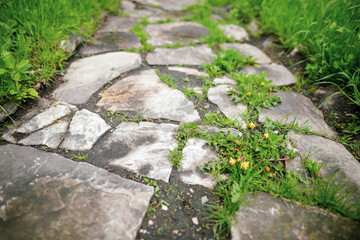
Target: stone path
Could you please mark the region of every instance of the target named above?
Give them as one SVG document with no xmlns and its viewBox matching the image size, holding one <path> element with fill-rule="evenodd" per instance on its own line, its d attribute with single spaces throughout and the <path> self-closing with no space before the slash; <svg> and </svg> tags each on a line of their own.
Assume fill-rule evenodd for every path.
<svg viewBox="0 0 360 240">
<path fill-rule="evenodd" d="M 239 114 L 246 111 L 246 105 L 233 103 L 225 92 L 237 82 L 225 76 L 211 80 L 213 84 L 206 94 L 200 86 L 201 78 L 208 78 L 207 74 L 201 71 L 198 66 L 205 63 L 211 63 L 216 56 L 211 48 L 200 41 L 210 33 L 207 28 L 198 23 L 180 21 L 181 17 L 187 14 L 180 11 L 198 1 L 135 0 L 122 2 L 123 12 L 130 17 L 109 17 L 95 35 L 93 40 L 80 47 L 57 87 L 17 120 L 18 124 L 3 135 L 0 144 L 0 239 L 202 239 L 212 239 L 211 228 L 201 218 L 201 211 L 195 211 L 191 204 L 201 210 L 210 197 L 209 192 L 217 183 L 216 179 L 200 171 L 198 167 L 216 160 L 218 155 L 205 141 L 197 138 L 190 138 L 183 150 L 184 158 L 180 170 L 174 169 L 168 157 L 169 151 L 178 147 L 175 135 L 180 123 L 201 123 L 202 112 L 181 90 L 173 88 L 162 82 L 155 70 L 167 73 L 175 78 L 190 79 L 188 86 L 207 97 L 204 108 L 218 109 L 227 117 L 237 120 L 239 128 L 247 126 Z M 359 224 L 314 207 L 307 208 L 260 193 L 252 196 L 248 206 L 238 211 L 231 227 L 232 239 L 352 239 L 360 238 Z M 294 171 L 301 171 L 301 158 L 315 148 L 314 159 L 327 165 L 320 171 L 325 176 L 340 167 L 336 177 L 343 177 L 351 183 L 355 189 L 360 190 L 360 163 L 341 145 L 331 140 L 336 135 L 326 123 L 322 114 L 307 97 L 297 93 L 278 91 L 283 103 L 270 110 L 264 110 L 257 119 L 263 123 L 266 117 L 288 124 L 294 120 L 301 125 L 306 124 L 326 137 L 293 134 L 290 141 L 296 144 L 299 156 L 287 165 Z M 243 42 L 249 40 L 247 32 L 238 25 L 222 25 L 218 28 L 237 42 L 221 44 L 222 48 L 235 50 L 245 56 L 254 56 L 260 68 L 248 67 L 241 70 L 245 73 L 254 74 L 265 72 L 274 86 L 286 86 L 296 83 L 296 77 L 284 66 L 271 60 L 269 56 L 253 45 Z M 143 29 L 148 35 L 148 42 L 157 48 L 147 54 L 122 51 L 142 46 L 130 29 L 145 16 L 152 23 Z M 168 196 L 174 186 L 180 188 L 173 198 L 183 203 L 179 209 L 163 202 L 155 207 L 150 201 L 160 193 L 162 197 Z M 175 229 L 164 238 L 160 230 L 169 223 L 184 229 Z M 209 126 L 200 126 L 210 132 L 229 131 L 236 135 L 241 134 L 237 129 L 220 129 Z M 190 41 L 196 45 L 173 48 L 163 48 L 165 44 L 188 44 Z M 138 119 L 132 122 L 114 120 L 120 114 Z M 162 211 L 157 220 L 146 217 L 147 211 Z M 171 17 L 175 22 L 165 23 L 157 22 Z M 16 106 L 5 106 L 11 111 L 16 110 Z M 147 185 L 138 182 L 145 178 Z"/>
</svg>

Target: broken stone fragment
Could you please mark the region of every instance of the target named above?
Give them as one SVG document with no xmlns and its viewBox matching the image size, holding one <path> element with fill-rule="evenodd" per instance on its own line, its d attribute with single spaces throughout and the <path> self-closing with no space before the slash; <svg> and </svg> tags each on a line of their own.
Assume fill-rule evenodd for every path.
<svg viewBox="0 0 360 240">
<path fill-rule="evenodd" d="M 230 24 L 226 25 L 219 25 L 218 28 L 221 29 L 228 38 L 233 38 L 237 41 L 245 41 L 249 40 L 249 38 L 248 34 L 245 29 L 239 26 L 233 24 Z"/>
<path fill-rule="evenodd" d="M 236 81 L 226 76 L 224 76 L 220 78 L 215 78 L 213 81 L 214 84 L 219 85 L 236 85 L 237 83 Z"/>
<path fill-rule="evenodd" d="M 67 40 L 62 40 L 60 43 L 60 48 L 64 50 L 67 54 L 70 54 L 74 52 L 81 42 L 81 40 L 82 40 L 80 36 L 76 34 L 71 34 Z"/>
<path fill-rule="evenodd" d="M 186 74 L 187 75 L 197 76 L 202 77 L 208 77 L 209 75 L 207 73 L 198 71 L 198 70 L 191 68 L 181 67 L 177 67 L 173 66 L 175 67 L 168 67 L 168 70 L 173 71 L 181 72 Z"/>
</svg>

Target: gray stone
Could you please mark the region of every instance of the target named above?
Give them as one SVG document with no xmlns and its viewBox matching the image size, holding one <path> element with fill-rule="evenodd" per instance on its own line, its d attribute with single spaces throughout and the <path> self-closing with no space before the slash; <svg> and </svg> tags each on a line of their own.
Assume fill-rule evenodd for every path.
<svg viewBox="0 0 360 240">
<path fill-rule="evenodd" d="M 229 38 L 234 38 L 234 40 L 239 41 L 244 41 L 249 40 L 249 38 L 248 34 L 245 29 L 239 26 L 233 24 L 230 24 L 226 25 L 219 25 L 218 28 L 222 30 L 225 35 Z"/>
<path fill-rule="evenodd" d="M 224 76 L 220 78 L 215 78 L 213 81 L 214 84 L 219 85 L 236 85 L 237 83 L 236 81 L 226 76 Z"/>
<path fill-rule="evenodd" d="M 193 91 L 200 96 L 204 95 L 203 94 L 203 90 L 202 87 L 196 87 L 192 88 Z"/>
<path fill-rule="evenodd" d="M 166 21 L 169 19 L 171 19 L 173 21 L 181 21 L 181 19 L 186 18 L 191 16 L 191 13 L 187 12 L 163 12 L 161 13 L 152 15 L 146 20 L 150 23 L 156 23 L 160 21 Z"/>
<path fill-rule="evenodd" d="M 83 151 L 90 150 L 95 143 L 105 132 L 111 128 L 100 116 L 85 109 L 76 112 L 72 120 L 70 125 L 69 130 L 64 140 L 60 146 L 60 148 L 67 149 L 75 151 Z"/>
<path fill-rule="evenodd" d="M 295 84 L 297 80 L 296 78 L 285 66 L 276 64 L 270 64 L 268 65 L 260 65 L 259 69 L 252 66 L 247 67 L 241 70 L 242 73 L 251 74 L 249 75 L 257 74 L 265 72 L 266 74 L 266 79 L 269 80 L 273 80 L 271 84 L 269 85 L 276 86 L 285 86 L 293 84 Z"/>
<path fill-rule="evenodd" d="M 10 143 L 16 144 L 18 140 L 12 135 L 16 133 L 16 129 L 11 129 L 9 130 L 0 137 L 0 140 L 4 140 Z"/>
<path fill-rule="evenodd" d="M 123 73 L 137 68 L 141 66 L 141 58 L 138 53 L 118 52 L 113 52 L 94 56 L 77 60 L 71 64 L 64 77 L 65 82 L 60 85 L 53 93 L 52 97 L 73 104 L 84 104 L 91 96 L 91 95 L 97 91 L 108 82 Z"/>
<path fill-rule="evenodd" d="M 80 48 L 79 53 L 80 56 L 85 57 L 94 55 L 102 53 L 121 50 L 133 48 L 138 48 L 142 46 L 138 38 L 133 33 L 119 32 L 111 33 L 113 32 L 99 32 L 94 37 L 95 41 L 95 45 L 88 45 Z"/>
<path fill-rule="evenodd" d="M 274 198 L 267 194 L 258 192 L 257 197 L 250 193 L 246 197 L 251 200 L 247 202 L 245 207 L 241 211 L 237 212 L 231 226 L 231 230 L 232 240 L 249 239 L 338 239 L 360 239 L 360 224 L 349 219 L 337 216 L 320 208 L 312 207 L 305 207 L 301 205 L 284 199 Z"/>
<path fill-rule="evenodd" d="M 234 136 L 242 136 L 242 133 L 236 129 L 232 128 L 225 128 L 219 129 L 218 127 L 206 125 L 199 125 L 199 128 L 206 131 L 210 134 L 219 134 L 217 133 L 222 132 L 226 134 L 229 132 Z"/>
<path fill-rule="evenodd" d="M 280 91 L 274 94 L 282 98 L 282 103 L 276 106 L 272 110 L 268 109 L 264 109 L 259 116 L 259 121 L 264 124 L 266 117 L 267 117 L 274 121 L 280 121 L 284 124 L 289 124 L 295 120 L 301 126 L 310 126 L 312 131 L 325 134 L 330 137 L 335 137 L 335 132 L 328 126 L 324 120 L 323 114 L 314 106 L 310 99 L 298 93 L 292 92 L 286 92 Z M 285 118 L 288 114 L 287 120 Z"/>
<path fill-rule="evenodd" d="M 224 49 L 232 49 L 238 52 L 242 55 L 246 57 L 248 56 L 252 56 L 252 57 L 257 60 L 255 62 L 259 64 L 269 64 L 271 63 L 271 59 L 264 53 L 261 50 L 254 46 L 246 43 L 225 43 L 220 46 Z"/>
<path fill-rule="evenodd" d="M 201 46 L 192 47 L 194 46 L 175 48 L 157 48 L 152 52 L 148 53 L 146 60 L 149 65 L 199 65 L 207 63 L 211 63 L 216 56 L 212 51 L 207 45 L 201 45 Z"/>
<path fill-rule="evenodd" d="M 135 10 L 136 5 L 131 1 L 123 0 L 121 2 L 121 10 L 124 12 L 129 12 Z"/>
<path fill-rule="evenodd" d="M 198 3 L 198 1 L 196 0 L 184 0 L 180 1 L 176 0 L 135 0 L 135 1 L 145 5 L 153 6 L 155 5 L 159 6 L 163 9 L 169 11 L 180 11 L 192 5 L 194 5 Z"/>
<path fill-rule="evenodd" d="M 147 210 L 149 203 L 154 191 L 152 187 L 143 185 L 123 178 L 87 163 L 78 163 L 67 159 L 59 155 L 38 150 L 33 148 L 13 145 L 0 146 L 0 172 L 0 225 L 1 239 L 90 239 L 102 239 L 107 240 L 120 238 L 125 239 L 135 239 Z"/>
<path fill-rule="evenodd" d="M 19 144 L 26 145 L 44 145 L 50 148 L 56 149 L 60 144 L 64 137 L 67 131 L 68 126 L 70 121 L 70 117 L 65 119 L 59 120 L 55 123 L 31 134 L 27 137 L 18 142 Z"/>
<path fill-rule="evenodd" d="M 202 77 L 208 77 L 209 75 L 207 73 L 198 71 L 198 70 L 191 68 L 181 67 L 177 67 L 173 66 L 175 67 L 168 67 L 168 70 L 172 71 L 176 71 L 184 73 L 187 75 L 197 76 Z"/>
<path fill-rule="evenodd" d="M 13 114 L 17 111 L 18 107 L 15 103 L 9 102 L 6 103 L 2 105 L 0 105 L 0 122 L 8 116 L 12 115 Z"/>
<path fill-rule="evenodd" d="M 184 157 L 181 162 L 180 174 L 180 178 L 184 183 L 192 185 L 200 185 L 208 188 L 213 189 L 217 183 L 217 179 L 214 177 L 203 173 L 197 168 L 206 164 L 217 160 L 217 156 L 216 152 L 212 151 L 207 145 L 207 141 L 197 138 L 190 138 L 187 143 L 183 151 L 183 155 Z"/>
<path fill-rule="evenodd" d="M 312 159 L 318 162 L 318 165 L 325 163 L 325 167 L 320 169 L 320 175 L 324 176 L 328 176 L 338 169 L 340 170 L 335 174 L 335 178 L 343 178 L 351 184 L 354 185 L 360 194 L 360 164 L 343 145 L 340 144 L 320 136 L 310 135 L 306 135 L 292 134 L 290 140 L 293 143 L 295 143 L 296 149 L 299 151 L 301 158 L 305 158 L 310 152 Z M 301 164 L 301 159 L 299 158 L 291 165 L 295 164 L 300 165 L 299 160 Z"/>
<path fill-rule="evenodd" d="M 137 20 L 130 18 L 124 18 L 112 16 L 109 16 L 108 15 L 107 20 L 104 26 L 98 30 L 98 33 L 109 32 L 113 33 L 118 32 L 130 32 L 132 28 L 137 22 Z"/>
<path fill-rule="evenodd" d="M 18 133 L 30 133 L 36 131 L 53 123 L 57 120 L 63 117 L 68 116 L 71 112 L 70 108 L 67 106 L 61 105 L 57 105 L 49 108 L 43 112 L 37 115 L 27 122 L 21 125 L 17 130 Z"/>
<path fill-rule="evenodd" d="M 140 21 L 145 17 L 149 17 L 163 13 L 163 11 L 159 9 L 156 9 L 157 11 L 142 9 L 138 10 L 135 10 L 129 13 L 130 17 L 136 19 L 138 19 Z"/>
<path fill-rule="evenodd" d="M 168 159 L 169 151 L 177 147 L 177 142 L 175 139 L 175 132 L 178 126 L 173 124 L 158 124 L 147 122 L 134 123 L 132 122 L 123 122 L 117 126 L 114 132 L 113 131 L 100 147 L 99 155 L 105 155 L 104 152 L 113 150 L 111 148 L 123 149 L 127 149 L 127 152 L 123 153 L 122 156 L 113 156 L 108 161 L 110 165 L 118 166 L 139 174 L 143 176 L 163 181 L 168 183 L 172 168 L 172 165 Z"/>
<path fill-rule="evenodd" d="M 71 34 L 67 40 L 62 40 L 60 43 L 60 48 L 64 50 L 67 54 L 70 54 L 75 51 L 77 47 L 78 47 L 82 40 L 80 36 L 76 34 Z"/>
<path fill-rule="evenodd" d="M 222 16 L 215 14 L 211 14 L 210 17 L 211 20 L 216 21 L 224 21 L 224 18 Z"/>
<path fill-rule="evenodd" d="M 260 33 L 258 25 L 255 20 L 252 20 L 248 26 L 248 28 L 247 28 L 253 36 L 258 36 Z"/>
<path fill-rule="evenodd" d="M 246 106 L 241 103 L 234 103 L 226 93 L 230 88 L 229 86 L 225 85 L 218 85 L 220 86 L 213 87 L 208 90 L 208 97 L 209 101 L 217 105 L 222 113 L 228 118 L 237 120 L 239 126 L 245 128 L 246 124 L 240 115 L 240 114 L 245 112 L 246 110 Z"/>
<path fill-rule="evenodd" d="M 174 44 L 178 43 L 185 44 L 191 42 L 198 43 L 200 38 L 203 38 L 207 36 L 209 32 L 208 32 L 207 28 L 200 24 L 195 22 L 169 22 L 171 23 L 153 24 L 149 25 L 144 28 L 144 32 L 148 33 L 148 38 L 147 43 L 151 44 L 154 46 L 161 46 L 167 44 Z"/>
<path fill-rule="evenodd" d="M 167 119 L 182 122 L 192 122 L 201 120 L 199 115 L 191 101 L 187 100 L 181 91 L 172 88 L 162 82 L 153 69 L 151 69 L 139 73 L 119 80 L 103 94 L 102 99 L 97 104 L 98 107 L 103 107 L 108 110 L 114 110 L 119 112 L 138 111 L 143 117 L 159 119 Z"/>
</svg>

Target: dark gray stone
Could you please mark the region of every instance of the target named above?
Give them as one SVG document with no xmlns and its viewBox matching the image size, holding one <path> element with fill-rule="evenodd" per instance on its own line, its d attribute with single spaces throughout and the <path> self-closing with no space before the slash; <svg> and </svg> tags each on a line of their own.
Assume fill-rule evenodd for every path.
<svg viewBox="0 0 360 240">
<path fill-rule="evenodd" d="M 261 50 L 254 46 L 246 43 L 225 43 L 220 46 L 224 49 L 232 49 L 238 52 L 242 55 L 246 57 L 248 56 L 252 56 L 252 57 L 257 60 L 255 62 L 259 64 L 269 64 L 271 63 L 271 59 L 264 53 Z"/>
<path fill-rule="evenodd" d="M 107 20 L 104 26 L 98 30 L 98 33 L 109 32 L 107 33 L 124 32 L 130 32 L 132 28 L 137 22 L 137 20 L 130 18 L 126 18 L 111 16 L 109 16 L 108 15 Z"/>
<path fill-rule="evenodd" d="M 4 103 L 6 104 L 1 105 L 0 110 L 0 122 L 7 117 L 12 115 L 13 114 L 17 111 L 18 107 L 15 103 L 9 102 L 8 103 Z"/>
<path fill-rule="evenodd" d="M 123 239 L 135 239 L 147 210 L 149 203 L 154 191 L 152 187 L 147 186 L 124 179 L 116 175 L 86 163 L 77 163 L 56 154 L 45 152 L 29 147 L 24 147 L 13 145 L 0 146 L 0 225 L 1 239 L 109 239 L 119 239 L 119 235 Z"/>
<path fill-rule="evenodd" d="M 296 117 L 296 122 L 301 126 L 310 126 L 312 131 L 325 134 L 330 137 L 335 137 L 335 132 L 328 126 L 324 120 L 323 114 L 318 110 L 314 106 L 310 99 L 298 93 L 292 92 L 286 92 L 280 91 L 274 94 L 282 98 L 282 103 L 276 106 L 272 110 L 268 109 L 264 109 L 262 113 L 259 116 L 259 122 L 264 123 L 267 116 L 274 121 L 282 121 L 282 124 L 290 124 Z M 285 116 L 288 115 L 288 118 L 286 122 Z"/>
<path fill-rule="evenodd" d="M 349 219 L 337 216 L 320 208 L 312 207 L 305 207 L 301 205 L 284 199 L 274 198 L 269 195 L 262 193 L 258 193 L 255 197 L 252 193 L 247 196 L 249 200 L 246 204 L 235 216 L 231 226 L 231 230 L 232 240 L 257 239 L 324 239 L 360 239 L 360 224 Z"/>
</svg>

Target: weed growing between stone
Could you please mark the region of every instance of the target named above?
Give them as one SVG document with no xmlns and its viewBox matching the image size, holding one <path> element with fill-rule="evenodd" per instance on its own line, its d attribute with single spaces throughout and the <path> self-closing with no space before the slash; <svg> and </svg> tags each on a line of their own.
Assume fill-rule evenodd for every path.
<svg viewBox="0 0 360 240">
<path fill-rule="evenodd" d="M 162 82 L 175 89 L 179 89 L 179 88 L 176 84 L 173 78 L 169 75 L 163 74 L 158 70 L 156 70 L 156 73 Z"/>
<path fill-rule="evenodd" d="M 147 34 L 148 33 L 144 32 L 144 27 L 151 23 L 147 22 L 147 18 L 143 18 L 143 20 L 134 25 L 134 26 L 131 30 L 138 38 L 140 41 L 142 45 L 140 48 L 134 49 L 129 49 L 126 51 L 142 52 L 140 51 L 149 52 L 151 51 L 155 48 L 152 45 L 147 43 Z"/>
</svg>

